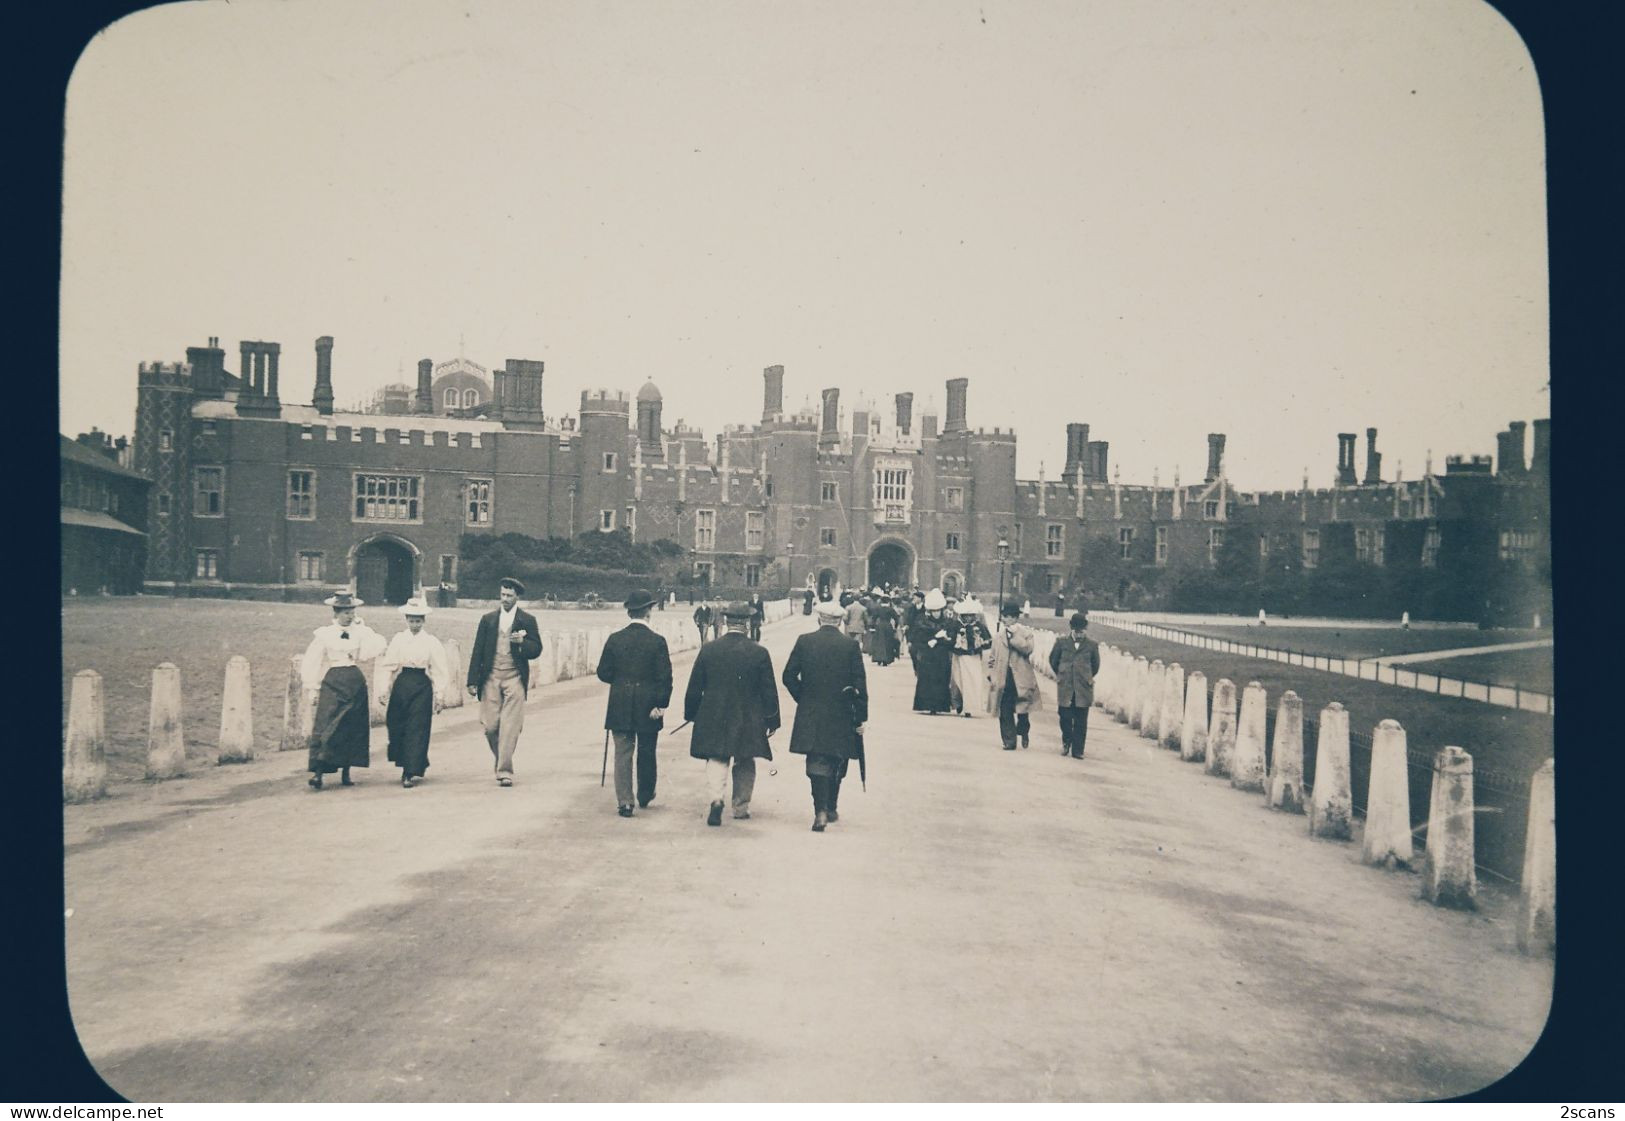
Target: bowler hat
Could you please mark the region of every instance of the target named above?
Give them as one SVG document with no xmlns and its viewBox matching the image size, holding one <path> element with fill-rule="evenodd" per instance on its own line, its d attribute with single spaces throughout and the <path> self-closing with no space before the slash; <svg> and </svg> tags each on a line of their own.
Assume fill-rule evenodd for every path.
<svg viewBox="0 0 1625 1121">
<path fill-rule="evenodd" d="M 347 590 L 341 590 L 323 601 L 325 605 L 336 608 L 352 608 L 364 605 L 364 601 Z"/>
<path fill-rule="evenodd" d="M 1075 612 L 1070 618 L 1069 624 L 1072 629 L 1083 629 L 1087 627 L 1088 623 L 1087 616 L 1082 612 Z"/>
<path fill-rule="evenodd" d="M 524 584 L 519 579 L 511 577 L 505 577 L 500 581 L 499 588 L 512 588 L 519 595 L 524 595 L 526 590 Z"/>
<path fill-rule="evenodd" d="M 623 604 L 624 608 L 630 611 L 652 606 L 658 601 L 658 597 L 645 588 L 636 588 L 626 598 Z"/>
<path fill-rule="evenodd" d="M 733 602 L 726 605 L 723 609 L 724 618 L 731 620 L 748 620 L 753 614 L 751 606 L 745 602 Z"/>
<path fill-rule="evenodd" d="M 1022 614 L 1023 605 L 1021 601 L 1017 601 L 1012 599 L 1008 599 L 1003 604 L 1001 610 L 1001 615 L 1005 617 L 1018 617 Z"/>
</svg>

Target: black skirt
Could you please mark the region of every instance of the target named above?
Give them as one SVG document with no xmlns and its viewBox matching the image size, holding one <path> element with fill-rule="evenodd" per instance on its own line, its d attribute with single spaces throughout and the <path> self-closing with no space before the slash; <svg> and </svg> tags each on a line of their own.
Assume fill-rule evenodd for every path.
<svg viewBox="0 0 1625 1121">
<path fill-rule="evenodd" d="M 400 767 L 405 777 L 421 777 L 429 766 L 428 749 L 432 725 L 434 692 L 429 676 L 424 669 L 407 667 L 399 670 L 391 691 L 386 714 L 388 737 L 388 760 Z"/>
<path fill-rule="evenodd" d="M 944 712 L 951 708 L 950 687 L 952 664 L 951 648 L 946 640 L 937 640 L 935 647 L 922 643 L 915 651 L 916 686 L 912 708 L 917 711 Z"/>
<path fill-rule="evenodd" d="M 321 684 L 313 731 L 308 742 L 309 754 L 308 770 L 315 773 L 331 773 L 345 767 L 368 767 L 370 762 L 369 695 L 364 675 L 357 666 L 340 666 L 328 670 Z"/>
</svg>

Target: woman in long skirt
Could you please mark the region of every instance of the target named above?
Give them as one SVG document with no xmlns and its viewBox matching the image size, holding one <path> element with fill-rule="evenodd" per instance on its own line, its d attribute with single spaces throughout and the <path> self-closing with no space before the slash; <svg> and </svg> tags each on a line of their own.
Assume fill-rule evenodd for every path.
<svg viewBox="0 0 1625 1121">
<path fill-rule="evenodd" d="M 933 714 L 949 711 L 951 707 L 950 693 L 952 648 L 959 629 L 958 620 L 945 613 L 946 601 L 940 589 L 932 589 L 925 597 L 923 610 L 916 618 L 910 632 L 910 645 L 914 653 L 916 680 L 913 709 Z"/>
<path fill-rule="evenodd" d="M 308 703 L 315 704 L 314 726 L 308 741 L 311 789 L 322 790 L 324 775 L 339 771 L 343 785 L 351 786 L 350 768 L 370 765 L 368 695 L 366 680 L 358 664 L 378 657 L 387 648 L 384 639 L 355 616 L 355 609 L 364 602 L 343 590 L 323 602 L 333 609 L 334 623 L 315 630 L 313 639 L 304 656 L 301 672 Z"/>
<path fill-rule="evenodd" d="M 376 682 L 381 696 L 387 695 L 386 724 L 388 735 L 388 760 L 400 767 L 403 788 L 413 788 L 429 767 L 428 752 L 433 716 L 441 710 L 441 701 L 450 685 L 451 675 L 445 651 L 439 640 L 424 630 L 425 619 L 431 610 L 421 599 L 413 599 L 399 609 L 408 627 L 392 637 L 378 667 Z"/>
<path fill-rule="evenodd" d="M 975 708 L 982 703 L 988 687 L 986 662 L 986 651 L 991 643 L 991 634 L 986 625 L 982 605 L 972 597 L 968 597 L 957 604 L 960 629 L 953 644 L 953 665 L 952 672 L 955 691 L 960 698 L 958 710 L 966 717 L 973 717 Z"/>
<path fill-rule="evenodd" d="M 872 629 L 871 654 L 876 665 L 885 666 L 896 660 L 898 654 L 897 613 L 886 598 L 877 598 L 870 611 Z"/>
</svg>

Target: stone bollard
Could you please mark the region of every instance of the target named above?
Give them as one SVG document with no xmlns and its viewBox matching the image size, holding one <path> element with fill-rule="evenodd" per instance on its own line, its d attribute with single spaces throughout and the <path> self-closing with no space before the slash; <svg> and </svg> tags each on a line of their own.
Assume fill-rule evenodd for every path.
<svg viewBox="0 0 1625 1121">
<path fill-rule="evenodd" d="M 247 762 L 254 758 L 250 665 L 247 659 L 241 655 L 234 655 L 228 661 L 225 673 L 217 761 L 221 764 Z"/>
<path fill-rule="evenodd" d="M 1166 665 L 1159 659 L 1155 659 L 1148 668 L 1140 724 L 1141 735 L 1154 741 L 1158 740 L 1159 736 L 1162 696 L 1166 681 Z"/>
<path fill-rule="evenodd" d="M 589 652 L 590 636 L 586 630 L 575 631 L 575 649 L 574 666 L 575 676 L 580 677 L 588 676 L 591 671 Z"/>
<path fill-rule="evenodd" d="M 1205 765 L 1205 773 L 1226 777 L 1230 776 L 1236 747 L 1237 727 L 1237 700 L 1235 686 L 1230 680 L 1222 678 L 1215 685 Z"/>
<path fill-rule="evenodd" d="M 1181 726 L 1180 745 L 1180 758 L 1186 762 L 1204 761 L 1207 754 L 1208 728 L 1208 714 L 1207 685 L 1205 675 L 1201 670 L 1191 672 L 1186 682 L 1185 705 Z"/>
<path fill-rule="evenodd" d="M 94 669 L 76 672 L 71 688 L 69 714 L 64 748 L 63 797 L 65 802 L 82 802 L 96 799 L 106 795 L 107 775 L 105 756 L 105 732 L 102 679 Z"/>
<path fill-rule="evenodd" d="M 278 751 L 296 750 L 304 747 L 307 741 L 301 730 L 303 722 L 303 704 L 302 657 L 294 654 L 289 660 L 289 669 L 285 692 L 282 734 L 278 744 Z"/>
<path fill-rule="evenodd" d="M 1267 714 L 1267 692 L 1260 682 L 1252 681 L 1244 688 L 1231 764 L 1231 784 L 1235 789 L 1262 793 L 1265 788 L 1265 757 Z"/>
<path fill-rule="evenodd" d="M 1404 729 L 1396 720 L 1384 719 L 1373 731 L 1370 773 L 1362 847 L 1362 859 L 1366 864 L 1408 868 L 1412 859 L 1412 842 L 1407 764 L 1407 738 Z"/>
<path fill-rule="evenodd" d="M 1435 755 L 1430 801 L 1427 841 L 1423 872 L 1423 898 L 1439 906 L 1461 909 L 1476 909 L 1476 875 L 1474 861 L 1473 758 L 1460 747 L 1446 746 Z"/>
<path fill-rule="evenodd" d="M 557 652 L 557 679 L 561 681 L 570 679 L 574 676 L 572 671 L 571 660 L 573 649 L 573 641 L 569 632 L 561 631 L 554 634 L 554 647 Z"/>
<path fill-rule="evenodd" d="M 1142 656 L 1136 656 L 1134 666 L 1132 696 L 1129 702 L 1126 721 L 1132 729 L 1138 730 L 1142 724 L 1145 688 L 1149 670 L 1149 662 Z"/>
<path fill-rule="evenodd" d="M 1278 703 L 1275 731 L 1272 743 L 1272 760 L 1267 795 L 1267 805 L 1271 808 L 1293 813 L 1304 813 L 1303 782 L 1303 713 L 1301 700 L 1294 691 L 1286 690 Z"/>
<path fill-rule="evenodd" d="M 174 664 L 165 662 L 154 668 L 152 679 L 146 770 L 146 778 L 156 780 L 178 777 L 186 773 L 186 759 L 179 670 Z"/>
<path fill-rule="evenodd" d="M 466 676 L 467 668 L 460 643 L 457 639 L 452 638 L 443 643 L 451 679 L 447 688 L 447 693 L 442 702 L 444 709 L 462 707 L 466 698 Z"/>
<path fill-rule="evenodd" d="M 1162 710 L 1159 723 L 1159 745 L 1175 750 L 1179 749 L 1181 729 L 1183 722 L 1185 675 L 1182 665 L 1176 662 L 1166 668 Z"/>
<path fill-rule="evenodd" d="M 1316 746 L 1316 776 L 1310 799 L 1309 830 L 1311 835 L 1331 839 L 1349 840 L 1351 833 L 1352 801 L 1350 778 L 1348 714 L 1340 703 L 1332 702 L 1321 711 Z"/>
<path fill-rule="evenodd" d="M 1410 620 L 1408 611 L 1403 611 L 1401 622 L 1402 629 L 1409 629 L 1410 625 Z"/>
<path fill-rule="evenodd" d="M 1521 886 L 1518 943 L 1524 953 L 1546 953 L 1555 949 L 1555 889 L 1556 871 L 1554 761 L 1549 757 L 1531 779 L 1528 819 Z"/>
</svg>

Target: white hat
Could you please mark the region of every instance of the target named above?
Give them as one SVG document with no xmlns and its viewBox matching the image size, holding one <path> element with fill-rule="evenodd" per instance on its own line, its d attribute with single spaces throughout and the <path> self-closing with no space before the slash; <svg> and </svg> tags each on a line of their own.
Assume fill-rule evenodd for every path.
<svg viewBox="0 0 1625 1121">
<path fill-rule="evenodd" d="M 871 588 L 871 594 L 879 595 L 884 594 L 881 586 L 877 584 Z"/>
<path fill-rule="evenodd" d="M 846 612 L 835 600 L 824 600 L 817 603 L 814 609 L 816 614 L 821 618 L 839 619 L 844 617 Z"/>
<path fill-rule="evenodd" d="M 957 608 L 957 613 L 962 615 L 969 614 L 983 614 L 983 609 L 981 604 L 972 597 L 968 597 L 958 603 Z"/>
<path fill-rule="evenodd" d="M 433 611 L 422 597 L 414 597 L 398 608 L 399 612 L 404 616 L 409 616 L 425 617 Z"/>
<path fill-rule="evenodd" d="M 322 602 L 327 606 L 339 608 L 352 608 L 364 605 L 364 601 L 354 595 L 346 589 L 341 589 L 333 595 L 327 598 Z"/>
<path fill-rule="evenodd" d="M 933 588 L 925 594 L 924 607 L 927 611 L 938 611 L 946 608 L 946 598 L 939 588 Z"/>
</svg>

